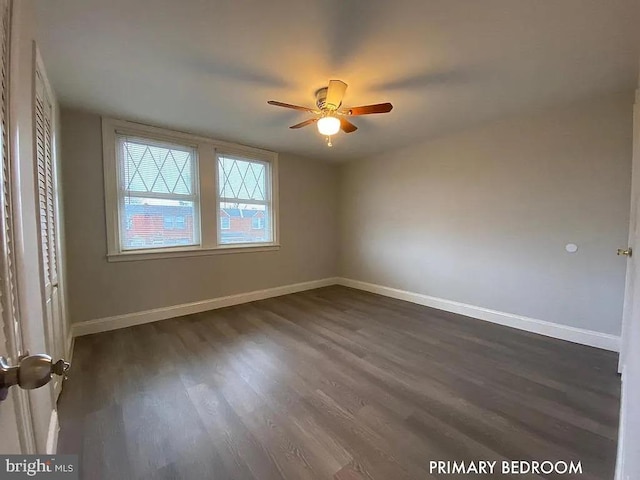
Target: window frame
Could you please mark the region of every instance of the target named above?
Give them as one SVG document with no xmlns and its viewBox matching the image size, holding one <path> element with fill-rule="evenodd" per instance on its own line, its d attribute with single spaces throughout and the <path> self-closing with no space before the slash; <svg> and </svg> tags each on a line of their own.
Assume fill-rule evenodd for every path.
<svg viewBox="0 0 640 480">
<path fill-rule="evenodd" d="M 107 261 L 122 261 L 195 256 L 228 253 L 241 253 L 276 250 L 280 249 L 279 238 L 278 170 L 278 154 L 270 151 L 221 141 L 191 134 L 114 118 L 102 117 L 103 158 L 107 241 Z M 179 246 L 170 246 L 162 248 L 123 250 L 120 243 L 121 229 L 119 206 L 119 169 L 116 148 L 117 135 L 123 135 L 192 147 L 196 153 L 194 182 L 196 191 L 195 213 L 199 218 L 199 245 Z M 230 244 L 219 244 L 220 234 L 218 160 L 218 156 L 226 154 L 252 161 L 259 161 L 267 164 L 267 189 L 269 190 L 272 222 L 272 240 L 268 242 L 253 242 Z"/>
<path fill-rule="evenodd" d="M 192 228 L 194 242 L 187 247 L 196 247 L 201 245 L 200 218 L 199 210 L 200 206 L 199 183 L 199 161 L 197 148 L 189 142 L 175 140 L 169 141 L 151 136 L 130 135 L 127 130 L 116 129 L 114 136 L 114 142 L 119 146 L 118 136 L 125 137 L 151 145 L 163 148 L 170 148 L 177 147 L 191 150 L 194 174 L 192 189 L 192 193 L 188 195 L 178 194 L 170 194 L 151 192 L 141 192 L 129 191 L 120 184 L 123 174 L 116 150 L 114 158 L 118 185 L 117 198 L 118 220 L 126 213 L 121 210 L 123 206 L 122 197 L 127 195 L 131 197 L 165 199 L 173 199 L 191 201 L 194 206 L 194 222 Z M 164 247 L 145 248 L 124 248 L 122 235 L 118 234 L 119 249 L 122 253 L 136 251 L 151 251 L 162 250 Z M 174 230 L 175 216 L 163 217 L 163 229 L 168 230 Z M 174 249 L 181 248 L 174 245 L 165 245 L 166 249 Z M 171 219 L 171 227 L 167 227 L 167 219 Z M 120 223 L 118 232 L 122 232 Z"/>
<path fill-rule="evenodd" d="M 234 203 L 235 200 L 238 203 L 267 205 L 269 208 L 269 215 L 272 215 L 273 206 L 272 177 L 272 169 L 268 161 L 261 158 L 257 158 L 230 152 L 226 150 L 218 150 L 216 153 L 216 186 L 218 225 L 221 225 L 221 212 L 220 203 Z M 236 198 L 222 197 L 219 195 L 220 189 L 220 179 L 218 173 L 218 164 L 220 156 L 226 156 L 238 160 L 256 163 L 261 163 L 265 164 L 265 201 L 258 202 L 250 200 L 244 200 Z M 250 242 L 222 243 L 222 227 L 218 232 L 217 242 L 220 247 L 225 248 L 229 246 L 242 245 L 254 245 L 259 242 Z"/>
</svg>

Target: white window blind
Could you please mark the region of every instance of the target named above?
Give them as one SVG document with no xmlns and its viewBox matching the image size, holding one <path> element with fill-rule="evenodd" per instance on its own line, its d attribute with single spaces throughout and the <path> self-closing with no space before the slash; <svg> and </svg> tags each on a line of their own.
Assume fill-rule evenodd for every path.
<svg viewBox="0 0 640 480">
<path fill-rule="evenodd" d="M 120 246 L 122 250 L 167 248 L 183 246 L 194 246 L 200 244 L 199 207 L 197 173 L 197 153 L 194 147 L 145 138 L 116 134 L 116 152 L 119 175 L 118 183 L 119 199 Z"/>
<path fill-rule="evenodd" d="M 218 214 L 220 228 L 218 238 L 219 244 L 229 244 L 270 243 L 273 238 L 272 205 L 271 198 L 271 163 L 264 161 L 250 159 L 228 154 L 218 153 L 218 170 L 217 174 L 218 182 Z"/>
</svg>

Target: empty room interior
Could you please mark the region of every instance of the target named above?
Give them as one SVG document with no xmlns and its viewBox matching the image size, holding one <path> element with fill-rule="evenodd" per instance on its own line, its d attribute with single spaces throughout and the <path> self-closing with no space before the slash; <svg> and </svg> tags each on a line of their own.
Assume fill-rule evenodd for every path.
<svg viewBox="0 0 640 480">
<path fill-rule="evenodd" d="M 0 239 L 0 478 L 287 480 L 539 479 L 640 480 L 640 189 L 640 3 L 636 0 L 297 0 L 0 0 L 0 209 L 2 213 Z"/>
</svg>

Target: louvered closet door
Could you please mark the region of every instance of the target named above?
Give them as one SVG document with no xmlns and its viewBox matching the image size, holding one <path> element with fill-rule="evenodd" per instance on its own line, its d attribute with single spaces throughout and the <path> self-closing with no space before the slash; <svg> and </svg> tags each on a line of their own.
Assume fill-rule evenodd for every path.
<svg viewBox="0 0 640 480">
<path fill-rule="evenodd" d="M 11 3 L 7 0 L 0 0 L 0 354 L 15 362 L 17 356 L 23 353 L 22 335 L 16 286 L 17 281 L 14 240 L 14 217 L 12 189 L 14 188 L 12 177 L 14 171 L 10 156 L 9 110 L 9 76 L 13 74 L 9 68 L 11 17 Z M 0 452 L 23 453 L 35 452 L 35 445 L 31 430 L 31 420 L 30 405 L 26 392 L 14 388 L 0 407 Z"/>
<path fill-rule="evenodd" d="M 61 293 L 59 287 L 59 268 L 57 255 L 58 243 L 55 165 L 53 159 L 53 107 L 41 71 L 36 68 L 35 123 L 35 139 L 38 191 L 40 237 L 41 243 L 42 271 L 44 287 L 47 343 L 48 352 L 54 358 L 62 358 L 64 354 L 64 340 L 61 310 Z M 61 378 L 57 377 L 52 382 L 55 399 L 59 395 L 62 385 Z"/>
</svg>

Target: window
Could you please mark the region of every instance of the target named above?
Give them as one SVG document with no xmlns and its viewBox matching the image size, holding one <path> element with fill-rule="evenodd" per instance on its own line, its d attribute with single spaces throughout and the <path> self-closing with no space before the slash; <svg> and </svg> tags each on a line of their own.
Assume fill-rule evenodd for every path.
<svg viewBox="0 0 640 480">
<path fill-rule="evenodd" d="M 177 235 L 173 233 L 175 215 L 180 214 L 195 220 L 198 200 L 195 185 L 195 172 L 196 152 L 192 147 L 150 139 L 118 134 L 116 138 L 117 166 L 119 173 L 119 206 L 123 223 L 123 233 L 120 237 L 120 245 L 122 250 L 158 248 L 179 244 L 184 245 L 199 245 L 199 237 L 196 220 L 191 223 L 192 228 Z M 129 224 L 129 219 L 133 219 L 131 228 L 127 228 Z"/>
<path fill-rule="evenodd" d="M 103 118 L 103 148 L 105 175 L 105 200 L 107 212 L 108 260 L 113 261 L 236 252 L 277 248 L 277 154 L 266 151 L 125 121 Z"/>
<path fill-rule="evenodd" d="M 252 219 L 252 229 L 264 229 L 265 227 L 264 217 L 255 216 Z"/>
<path fill-rule="evenodd" d="M 270 171 L 268 162 L 220 153 L 218 157 L 218 205 L 220 218 L 234 219 L 233 225 L 228 228 L 222 228 L 219 237 L 219 244 L 265 243 L 270 242 L 272 237 L 271 228 L 265 228 L 271 215 L 271 205 L 269 183 Z M 260 231 L 255 231 L 254 220 L 257 216 L 263 223 Z"/>
</svg>

